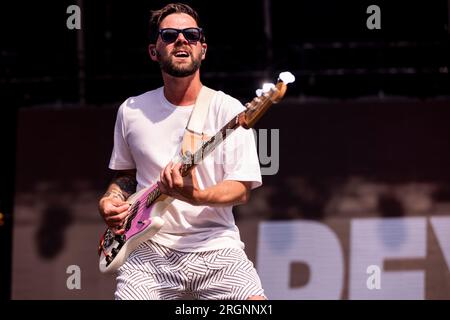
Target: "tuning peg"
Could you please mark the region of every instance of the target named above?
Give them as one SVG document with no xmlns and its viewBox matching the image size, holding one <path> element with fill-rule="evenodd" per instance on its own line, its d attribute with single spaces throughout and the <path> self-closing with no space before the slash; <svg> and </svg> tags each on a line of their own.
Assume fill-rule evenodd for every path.
<svg viewBox="0 0 450 320">
<path fill-rule="evenodd" d="M 263 93 L 269 92 L 271 89 L 275 87 L 275 85 L 271 83 L 264 83 L 262 89 Z"/>
<path fill-rule="evenodd" d="M 286 84 L 287 84 L 291 83 L 295 81 L 295 76 L 291 73 L 287 71 L 288 72 L 284 72 L 280 73 L 279 78 L 282 81 Z"/>
<path fill-rule="evenodd" d="M 257 89 L 256 91 L 256 95 L 259 97 L 265 93 L 270 91 L 273 88 L 275 88 L 275 85 L 271 83 L 264 83 L 262 87 L 262 89 Z"/>
</svg>

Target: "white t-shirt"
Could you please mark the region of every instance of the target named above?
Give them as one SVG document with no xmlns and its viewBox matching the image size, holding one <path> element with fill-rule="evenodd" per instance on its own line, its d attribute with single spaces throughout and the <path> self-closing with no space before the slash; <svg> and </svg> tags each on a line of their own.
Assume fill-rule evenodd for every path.
<svg viewBox="0 0 450 320">
<path fill-rule="evenodd" d="M 138 96 L 129 98 L 119 108 L 116 120 L 114 136 L 114 146 L 109 166 L 113 170 L 137 169 L 137 190 L 153 185 L 158 181 L 162 170 L 180 151 L 181 142 L 193 106 L 175 106 L 165 98 L 162 87 Z M 244 248 L 232 211 L 232 206 L 194 206 L 176 198 L 162 217 L 165 221 L 164 226 L 151 240 L 176 250 L 194 252 L 212 250 L 229 247 Z M 196 167 L 197 179 L 201 190 L 225 180 L 252 181 L 252 189 L 260 186 L 262 182 L 255 141 L 252 131 L 239 127 Z M 211 101 L 203 132 L 208 136 L 213 136 L 229 121 L 237 114 L 245 109 L 239 101 L 218 90 Z"/>
</svg>

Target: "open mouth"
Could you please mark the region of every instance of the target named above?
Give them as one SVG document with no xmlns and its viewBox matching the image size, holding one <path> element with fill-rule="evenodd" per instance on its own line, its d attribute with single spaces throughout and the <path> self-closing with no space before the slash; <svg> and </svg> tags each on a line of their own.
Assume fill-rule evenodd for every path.
<svg viewBox="0 0 450 320">
<path fill-rule="evenodd" d="M 174 56 L 178 58 L 185 58 L 189 57 L 189 53 L 186 51 L 178 51 L 174 53 Z"/>
</svg>

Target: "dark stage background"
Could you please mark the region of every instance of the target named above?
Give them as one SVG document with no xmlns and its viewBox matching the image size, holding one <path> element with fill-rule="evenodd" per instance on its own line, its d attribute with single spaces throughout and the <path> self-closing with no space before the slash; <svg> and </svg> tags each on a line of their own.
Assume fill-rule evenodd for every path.
<svg viewBox="0 0 450 320">
<path fill-rule="evenodd" d="M 200 11 L 208 43 L 207 58 L 202 66 L 202 80 L 206 85 L 229 93 L 244 103 L 252 99 L 255 91 L 264 81 L 274 81 L 280 71 L 290 70 L 298 80 L 290 86 L 284 100 L 270 110 L 256 126 L 258 142 L 262 146 L 268 136 L 270 155 L 260 148 L 260 159 L 269 156 L 270 164 L 262 160 L 264 186 L 254 191 L 248 205 L 236 207 L 235 214 L 249 256 L 256 266 L 270 299 L 450 299 L 450 84 L 448 72 L 450 55 L 448 23 L 450 15 L 449 1 L 297 1 L 288 3 L 262 0 L 214 2 L 186 1 Z M 3 104 L 0 109 L 1 164 L 0 195 L 0 295 L 4 299 L 113 299 L 114 277 L 100 274 L 97 267 L 97 243 L 105 227 L 97 212 L 97 200 L 103 193 L 111 177 L 107 166 L 112 146 L 112 136 L 116 110 L 125 99 L 161 85 L 159 69 L 146 55 L 148 10 L 159 8 L 168 1 L 19 1 L 0 5 L 0 80 Z M 81 8 L 81 30 L 68 30 L 66 7 L 76 4 Z M 381 30 L 368 30 L 366 7 L 374 4 L 381 8 Z M 81 289 L 67 287 L 72 275 L 70 266 L 79 267 Z M 372 282 L 374 275 L 371 266 L 379 269 L 380 283 Z"/>
</svg>

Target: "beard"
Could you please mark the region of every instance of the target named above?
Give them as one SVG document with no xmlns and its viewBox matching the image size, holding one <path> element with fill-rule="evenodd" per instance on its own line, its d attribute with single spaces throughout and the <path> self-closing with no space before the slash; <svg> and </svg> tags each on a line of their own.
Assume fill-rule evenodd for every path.
<svg viewBox="0 0 450 320">
<path fill-rule="evenodd" d="M 161 70 L 174 77 L 185 77 L 189 76 L 193 74 L 200 68 L 202 59 L 201 61 L 202 54 L 201 53 L 196 57 L 191 55 L 191 62 L 189 63 L 177 64 L 173 61 L 171 56 L 165 58 L 161 57 L 160 58 L 159 62 Z"/>
</svg>

